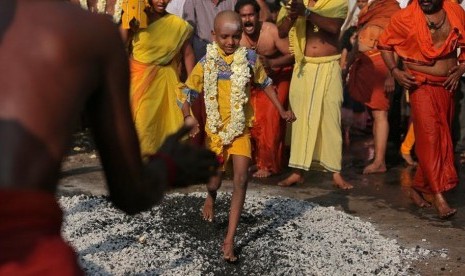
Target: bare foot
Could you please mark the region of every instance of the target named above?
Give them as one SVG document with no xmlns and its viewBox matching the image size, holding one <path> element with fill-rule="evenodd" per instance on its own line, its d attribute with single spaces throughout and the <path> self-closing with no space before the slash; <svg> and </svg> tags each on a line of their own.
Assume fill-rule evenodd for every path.
<svg viewBox="0 0 465 276">
<path fill-rule="evenodd" d="M 431 206 L 417 191 L 412 188 L 411 187 L 408 191 L 408 194 L 410 198 L 418 207 L 422 208 L 427 207 L 431 207 Z"/>
<path fill-rule="evenodd" d="M 406 154 L 402 153 L 401 154 L 402 157 L 409 166 L 417 166 L 417 162 L 413 160 L 412 156 L 410 154 Z"/>
<path fill-rule="evenodd" d="M 442 195 L 442 194 L 438 193 L 440 194 L 435 194 L 434 199 L 435 197 L 434 204 L 435 208 L 437 209 L 438 213 L 440 219 L 446 219 L 451 217 L 456 214 L 457 210 L 453 208 L 450 208 L 450 207 Z"/>
<path fill-rule="evenodd" d="M 222 251 L 223 249 L 223 259 L 227 262 L 233 263 L 237 262 L 238 258 L 235 256 L 234 251 L 234 244 L 230 242 L 225 242 L 224 241 Z"/>
<path fill-rule="evenodd" d="M 266 178 L 270 176 L 271 174 L 271 172 L 267 170 L 263 169 L 259 169 L 259 170 L 255 172 L 252 176 L 258 178 Z"/>
<path fill-rule="evenodd" d="M 299 184 L 303 183 L 304 181 L 304 179 L 302 175 L 294 172 L 284 180 L 280 181 L 277 185 L 283 187 L 289 187 L 294 185 L 298 183 Z"/>
<path fill-rule="evenodd" d="M 333 176 L 333 185 L 338 188 L 344 190 L 349 190 L 353 188 L 353 185 L 352 185 L 348 182 L 343 179 L 340 173 L 334 173 Z"/>
<path fill-rule="evenodd" d="M 203 208 L 202 212 L 202 216 L 204 220 L 209 222 L 213 222 L 214 218 L 214 207 L 216 196 L 216 192 L 214 193 L 210 193 L 210 191 L 207 195 Z"/>
<path fill-rule="evenodd" d="M 380 173 L 384 173 L 388 170 L 387 169 L 384 163 L 380 163 L 380 164 L 374 162 L 364 168 L 363 173 L 364 174 L 371 174 Z"/>
</svg>

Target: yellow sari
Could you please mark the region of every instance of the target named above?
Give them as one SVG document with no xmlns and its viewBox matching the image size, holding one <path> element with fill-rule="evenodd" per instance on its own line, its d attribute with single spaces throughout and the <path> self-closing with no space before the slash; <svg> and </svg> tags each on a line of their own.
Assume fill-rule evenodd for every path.
<svg viewBox="0 0 465 276">
<path fill-rule="evenodd" d="M 168 14 L 149 25 L 146 29 L 142 29 L 135 34 L 132 42 L 133 50 L 133 55 L 130 61 L 131 69 L 131 108 L 140 143 L 142 156 L 146 157 L 156 152 L 166 137 L 176 131 L 183 123 L 183 115 L 177 105 L 177 90 L 180 84 L 178 66 L 182 56 L 180 52 L 185 41 L 191 36 L 193 29 L 188 23 L 175 15 Z"/>
</svg>

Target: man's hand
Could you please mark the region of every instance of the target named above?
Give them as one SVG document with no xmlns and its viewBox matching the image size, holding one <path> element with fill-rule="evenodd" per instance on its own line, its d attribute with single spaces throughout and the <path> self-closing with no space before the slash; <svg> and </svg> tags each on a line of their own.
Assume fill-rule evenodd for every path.
<svg viewBox="0 0 465 276">
<path fill-rule="evenodd" d="M 281 118 L 285 120 L 287 121 L 285 122 L 291 123 L 295 121 L 296 119 L 295 115 L 292 111 L 288 110 L 290 111 L 284 111 L 280 113 Z"/>
<path fill-rule="evenodd" d="M 298 16 L 305 16 L 305 13 L 306 7 L 303 2 L 302 0 L 288 0 L 292 2 L 291 3 L 288 9 L 288 13 L 290 18 L 293 20 L 297 19 Z"/>
<path fill-rule="evenodd" d="M 412 75 L 408 73 L 397 68 L 396 68 L 392 70 L 392 75 L 397 81 L 400 85 L 406 89 L 410 89 L 416 86 L 415 77 Z"/>
<path fill-rule="evenodd" d="M 392 93 L 394 91 L 395 87 L 395 81 L 394 77 L 389 74 L 386 77 L 384 85 L 385 91 L 387 93 Z"/>
<path fill-rule="evenodd" d="M 455 91 L 458 87 L 459 81 L 461 77 L 465 72 L 465 64 L 461 64 L 451 68 L 448 73 L 448 77 L 446 81 L 444 82 L 443 86 L 449 91 Z"/>
<path fill-rule="evenodd" d="M 209 178 L 217 174 L 217 170 L 219 165 L 216 156 L 212 151 L 181 142 L 179 141 L 190 132 L 193 127 L 184 125 L 174 134 L 169 136 L 165 141 L 157 153 L 163 154 L 169 158 L 171 158 L 175 166 L 175 172 L 174 183 L 169 183 L 169 186 L 179 187 L 191 184 L 204 183 L 208 182 Z"/>
</svg>

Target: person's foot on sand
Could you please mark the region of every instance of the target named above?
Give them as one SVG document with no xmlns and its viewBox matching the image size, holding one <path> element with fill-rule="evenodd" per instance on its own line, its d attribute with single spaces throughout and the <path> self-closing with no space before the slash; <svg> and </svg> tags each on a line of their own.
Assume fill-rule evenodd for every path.
<svg viewBox="0 0 465 276">
<path fill-rule="evenodd" d="M 374 162 L 364 168 L 363 173 L 364 174 L 370 174 L 381 173 L 385 173 L 387 170 L 386 165 L 383 163 L 376 163 Z"/>
<path fill-rule="evenodd" d="M 353 188 L 353 185 L 352 185 L 348 182 L 343 179 L 340 173 L 334 173 L 333 176 L 333 185 L 337 188 L 344 190 L 349 190 Z"/>
<path fill-rule="evenodd" d="M 408 194 L 410 198 L 418 207 L 422 208 L 427 207 L 431 207 L 431 206 L 416 190 L 412 188 L 410 188 L 408 192 Z"/>
<path fill-rule="evenodd" d="M 222 250 L 223 252 L 223 259 L 228 262 L 234 263 L 239 259 L 235 256 L 234 251 L 234 244 L 231 242 L 225 242 L 224 241 Z"/>
<path fill-rule="evenodd" d="M 433 204 L 437 210 L 440 219 L 446 219 L 451 217 L 456 214 L 457 210 L 453 208 L 450 207 L 442 195 L 443 194 L 437 194 L 434 196 L 434 200 Z"/>
<path fill-rule="evenodd" d="M 407 164 L 407 165 L 412 166 L 417 166 L 417 162 L 413 160 L 412 156 L 409 154 L 407 154 L 401 153 L 401 155 L 404 160 Z"/>
<path fill-rule="evenodd" d="M 214 218 L 214 207 L 216 196 L 216 191 L 212 196 L 210 192 L 209 192 L 206 197 L 202 212 L 202 217 L 205 221 L 212 222 L 213 222 Z"/>
<path fill-rule="evenodd" d="M 302 175 L 294 172 L 295 173 L 293 173 L 285 179 L 277 183 L 278 186 L 284 187 L 288 187 L 292 186 L 296 184 L 300 184 L 304 182 L 304 179 Z"/>
<path fill-rule="evenodd" d="M 260 169 L 256 171 L 252 176 L 256 178 L 266 178 L 270 176 L 271 174 L 271 172 L 265 169 Z"/>
</svg>

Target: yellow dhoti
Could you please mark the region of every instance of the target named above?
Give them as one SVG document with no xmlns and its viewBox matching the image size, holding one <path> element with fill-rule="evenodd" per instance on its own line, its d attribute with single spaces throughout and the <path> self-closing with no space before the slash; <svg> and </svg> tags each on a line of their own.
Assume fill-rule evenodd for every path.
<svg viewBox="0 0 465 276">
<path fill-rule="evenodd" d="M 341 75 L 341 70 L 339 64 L 340 55 L 336 55 L 325 57 L 305 57 L 305 61 L 294 67 L 290 89 L 289 100 L 292 109 L 298 119 L 292 124 L 291 150 L 289 166 L 298 169 L 309 170 L 312 165 L 320 165 L 323 169 L 334 172 L 339 172 L 341 168 L 342 153 L 341 116 L 340 110 L 343 97 L 343 91 Z"/>
</svg>

